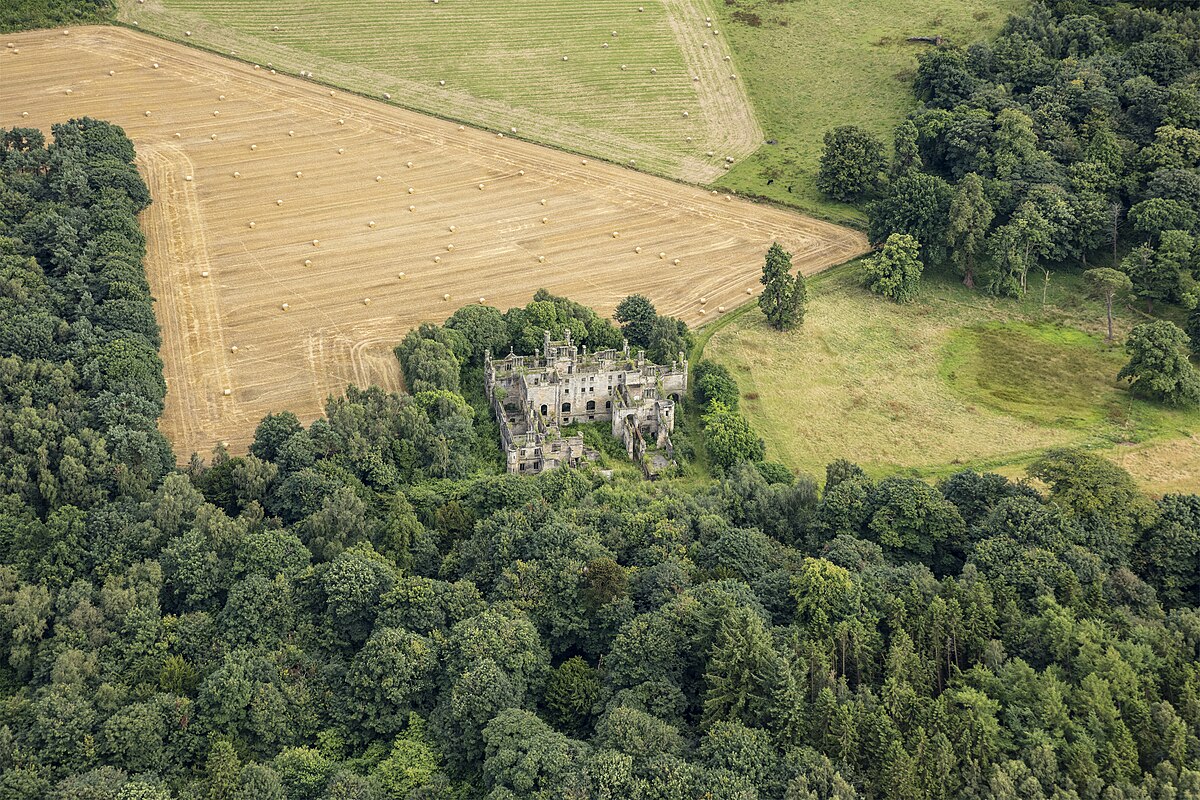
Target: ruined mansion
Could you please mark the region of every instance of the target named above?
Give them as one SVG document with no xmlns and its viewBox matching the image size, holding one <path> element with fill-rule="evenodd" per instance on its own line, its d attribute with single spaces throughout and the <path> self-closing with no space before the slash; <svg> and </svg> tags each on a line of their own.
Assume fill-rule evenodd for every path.
<svg viewBox="0 0 1200 800">
<path fill-rule="evenodd" d="M 547 330 L 542 349 L 529 356 L 510 355 L 500 360 L 487 355 L 484 368 L 485 391 L 499 424 L 509 473 L 533 474 L 565 464 L 574 466 L 586 457 L 582 434 L 563 435 L 562 427 L 581 422 L 610 421 L 612 435 L 623 443 L 630 459 L 642 465 L 649 475 L 655 465 L 665 467 L 674 451 L 670 438 L 674 425 L 677 407 L 687 388 L 687 362 L 680 352 L 678 361 L 668 366 L 647 363 L 643 350 L 631 357 L 627 341 L 622 350 L 610 349 L 591 353 L 572 344 L 569 328 L 564 341 L 552 341 Z"/>
</svg>

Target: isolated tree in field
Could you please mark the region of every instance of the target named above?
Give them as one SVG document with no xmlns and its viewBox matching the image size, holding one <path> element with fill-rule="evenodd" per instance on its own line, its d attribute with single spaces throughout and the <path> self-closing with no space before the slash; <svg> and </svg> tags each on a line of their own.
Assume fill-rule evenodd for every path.
<svg viewBox="0 0 1200 800">
<path fill-rule="evenodd" d="M 1098 268 L 1086 271 L 1083 276 L 1087 282 L 1090 295 L 1104 300 L 1106 308 L 1107 332 L 1107 341 L 1111 342 L 1113 338 L 1113 301 L 1119 296 L 1132 291 L 1132 284 L 1128 276 L 1120 271 L 1109 268 Z"/>
<path fill-rule="evenodd" d="M 621 325 L 622 332 L 632 345 L 644 348 L 649 346 L 653 326 L 658 317 L 657 310 L 651 301 L 643 295 L 635 294 L 623 299 L 616 307 L 614 317 Z"/>
<path fill-rule="evenodd" d="M 1128 337 L 1125 348 L 1131 359 L 1118 374 L 1118 379 L 1129 379 L 1132 394 L 1174 405 L 1193 405 L 1200 402 L 1200 376 L 1187 359 L 1188 336 L 1172 322 L 1160 320 L 1136 326 Z"/>
<path fill-rule="evenodd" d="M 983 251 L 989 229 L 995 213 L 984 193 L 982 180 L 977 173 L 969 173 L 959 182 L 951 202 L 946 237 L 954 263 L 963 276 L 963 284 L 969 288 L 975 288 L 974 276 L 977 259 Z"/>
<path fill-rule="evenodd" d="M 764 289 L 758 303 L 770 325 L 780 330 L 789 330 L 802 323 L 807 294 L 803 276 L 799 274 L 791 275 L 791 256 L 775 242 L 767 252 L 761 279 Z"/>
<path fill-rule="evenodd" d="M 860 197 L 876 185 L 886 166 L 883 144 L 875 137 L 855 126 L 842 126 L 826 133 L 824 139 L 824 151 L 821 157 L 817 183 L 819 191 L 836 200 L 851 201 Z"/>
<path fill-rule="evenodd" d="M 891 234 L 878 254 L 864 263 L 865 283 L 870 290 L 898 303 L 910 302 L 918 294 L 923 266 L 919 256 L 920 246 L 915 238 L 906 234 Z"/>
</svg>

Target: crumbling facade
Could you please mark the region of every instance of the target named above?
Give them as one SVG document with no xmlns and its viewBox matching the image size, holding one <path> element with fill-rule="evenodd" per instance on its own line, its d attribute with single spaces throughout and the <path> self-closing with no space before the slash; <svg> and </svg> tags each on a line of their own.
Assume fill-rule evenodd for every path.
<svg viewBox="0 0 1200 800">
<path fill-rule="evenodd" d="M 623 443 L 630 458 L 641 463 L 650 448 L 672 456 L 671 435 L 678 405 L 687 390 L 687 362 L 680 352 L 679 360 L 668 366 L 647 363 L 643 350 L 631 357 L 627 341 L 622 350 L 612 349 L 591 353 L 572 344 L 569 329 L 565 341 L 553 342 L 546 331 L 542 350 L 529 357 L 510 354 L 501 361 L 485 356 L 485 391 L 499 423 L 509 473 L 532 474 L 564 464 L 575 465 L 586 456 L 582 435 L 564 436 L 561 429 L 576 422 L 611 421 L 612 435 Z"/>
</svg>

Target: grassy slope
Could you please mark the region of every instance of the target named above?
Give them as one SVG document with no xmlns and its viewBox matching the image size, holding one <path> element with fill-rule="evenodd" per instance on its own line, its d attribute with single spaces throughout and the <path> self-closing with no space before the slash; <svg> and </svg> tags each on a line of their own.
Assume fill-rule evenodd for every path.
<svg viewBox="0 0 1200 800">
<path fill-rule="evenodd" d="M 940 34 L 951 41 L 963 44 L 992 37 L 1008 14 L 1027 5 L 1023 0 L 762 0 L 728 0 L 719 6 L 738 65 L 767 138 L 778 140 L 734 167 L 720 184 L 736 191 L 767 197 L 838 221 L 861 222 L 864 217 L 856 209 L 821 198 L 815 188 L 815 176 L 824 132 L 839 125 L 857 124 L 881 136 L 890 145 L 892 129 L 914 106 L 909 83 L 921 45 L 905 43 L 907 36 Z M 758 27 L 734 20 L 735 12 L 756 14 L 762 22 Z"/>
<path fill-rule="evenodd" d="M 1044 447 L 1068 444 L 1097 447 L 1121 462 L 1154 491 L 1181 490 L 1200 481 L 1200 411 L 1169 410 L 1133 398 L 1114 378 L 1124 360 L 1122 350 L 1104 345 L 1101 334 L 1102 312 L 1096 304 L 1079 301 L 1077 276 L 1053 276 L 1045 310 L 1038 290 L 1022 302 L 992 299 L 967 291 L 951 279 L 930 277 L 919 302 L 896 307 L 867 293 L 857 285 L 853 264 L 812 280 L 809 316 L 801 330 L 783 335 L 769 330 L 756 309 L 740 317 L 712 336 L 705 354 L 729 366 L 741 383 L 744 411 L 768 443 L 768 456 L 815 475 L 836 456 L 857 461 L 874 474 L 905 472 L 928 476 L 944 475 L 966 465 L 1015 473 Z M 1126 311 L 1118 338 L 1139 319 Z"/>
</svg>

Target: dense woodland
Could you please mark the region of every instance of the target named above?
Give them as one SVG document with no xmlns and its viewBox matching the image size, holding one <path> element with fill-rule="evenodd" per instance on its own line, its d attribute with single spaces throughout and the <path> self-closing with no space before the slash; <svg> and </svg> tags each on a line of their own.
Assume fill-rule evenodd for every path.
<svg viewBox="0 0 1200 800">
<path fill-rule="evenodd" d="M 896 234 L 913 237 L 924 265 L 957 269 L 966 284 L 999 295 L 1023 294 L 1058 269 L 1117 268 L 1131 279 L 1130 293 L 1150 313 L 1158 303 L 1196 306 L 1200 258 L 1200 5 L 1172 0 L 1052 0 L 1034 3 L 1026 14 L 1010 18 L 995 41 L 961 48 L 946 44 L 922 52 L 913 84 L 920 108 L 896 129 L 893 143 L 885 144 L 852 125 L 827 133 L 819 184 L 827 196 L 867 204 L 872 243 L 883 244 Z M 1200 351 L 1200 311 L 1185 324 L 1195 346 Z"/>
<path fill-rule="evenodd" d="M 443 325 L 418 328 L 396 348 L 413 395 L 352 388 L 307 429 L 286 411 L 263 419 L 248 456 L 217 455 L 180 471 L 154 426 L 164 390 L 135 214 L 149 201 L 121 129 L 86 118 L 55 127 L 51 146 L 34 130 L 5 131 L 0 152 L 0 337 L 2 380 L 0 558 L 0 798 L 276 800 L 463 798 L 624 798 L 842 800 L 849 798 L 1076 798 L 1157 800 L 1200 798 L 1200 496 L 1145 497 L 1115 465 L 1081 452 L 1050 452 L 1030 470 L 1046 489 L 965 470 L 937 486 L 901 476 L 874 481 L 849 462 L 831 464 L 821 484 L 762 460 L 761 445 L 737 412 L 738 387 L 727 371 L 706 362 L 696 367 L 694 407 L 707 422 L 702 441 L 719 481 L 643 483 L 632 468 L 560 470 L 530 478 L 500 474 L 491 423 L 476 389 L 483 353 L 531 352 L 546 328 L 599 348 L 621 342 L 669 353 L 687 348 L 687 331 L 637 296 L 622 304 L 619 329 L 578 304 L 542 293 L 523 309 L 464 308 Z"/>
<path fill-rule="evenodd" d="M 52 143 L 30 128 L 0 134 L 0 800 L 513 800 L 520 798 L 671 800 L 1197 800 L 1200 796 L 1200 495 L 1147 497 L 1110 461 L 1079 451 L 1048 451 L 1021 481 L 965 470 L 935 485 L 903 476 L 874 479 L 844 460 L 818 476 L 796 476 L 771 461 L 738 409 L 739 387 L 726 369 L 695 363 L 685 419 L 703 433 L 680 437 L 680 457 L 710 465 L 717 478 L 643 482 L 633 467 L 563 469 L 533 477 L 504 475 L 479 376 L 484 353 L 533 352 L 546 329 L 597 349 L 628 341 L 665 362 L 692 345 L 686 328 L 637 295 L 620 304 L 616 326 L 581 305 L 541 292 L 524 308 L 464 307 L 442 325 L 421 326 L 395 348 L 411 395 L 351 388 L 307 428 L 286 410 L 263 419 L 247 456 L 217 452 L 182 469 L 156 429 L 165 391 L 136 215 L 150 200 L 121 129 L 85 118 L 54 127 Z M 1200 159 L 1182 118 L 1146 117 L 1140 139 L 1120 77 L 1139 41 L 1177 68 L 1140 86 L 1164 108 L 1183 109 L 1199 53 L 1192 12 L 1079 2 L 1014 20 L 998 43 L 966 53 L 940 49 L 923 59 L 917 85 L 933 87 L 918 118 L 913 181 L 944 181 L 952 199 L 975 171 L 999 229 L 1044 195 L 1067 192 L 1097 135 L 1122 155 L 1103 200 L 1122 203 L 1119 248 L 1132 252 L 1146 186 L 1186 185 Z M 1075 154 L 1040 144 L 1006 161 L 996 130 L 1026 124 L 1001 106 L 1080 145 Z M 785 328 L 803 320 L 803 282 L 785 282 L 780 250 L 763 274 L 778 285 L 766 310 Z M 1089 108 L 1112 100 L 1109 133 L 1086 136 L 1061 94 L 1088 88 Z M 1006 287 L 1021 279 L 985 252 L 972 267 L 977 284 Z M 1145 166 L 1181 141 L 1192 166 Z M 933 118 L 987 138 L 930 137 Z M 1009 50 L 1018 46 L 1042 71 L 1014 72 Z M 956 176 L 947 152 L 977 160 Z M 896 205 L 896 176 L 876 201 Z M 1165 236 L 1145 229 L 1156 260 Z"/>
</svg>

